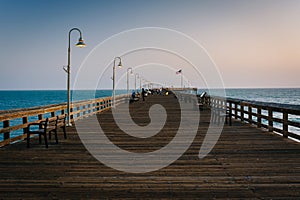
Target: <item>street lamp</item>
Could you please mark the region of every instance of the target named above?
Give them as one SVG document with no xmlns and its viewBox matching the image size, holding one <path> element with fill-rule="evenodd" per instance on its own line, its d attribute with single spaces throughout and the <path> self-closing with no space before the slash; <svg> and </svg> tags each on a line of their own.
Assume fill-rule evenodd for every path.
<svg viewBox="0 0 300 200">
<path fill-rule="evenodd" d="M 141 87 L 142 84 L 142 79 L 143 79 L 140 75 L 140 92 L 142 88 L 142 85 Z"/>
<path fill-rule="evenodd" d="M 127 70 L 127 94 L 129 94 L 129 70 L 131 75 L 133 74 L 132 68 L 130 66 Z"/>
<path fill-rule="evenodd" d="M 120 57 L 116 57 L 114 58 L 113 71 L 113 107 L 115 107 L 115 72 L 116 68 L 115 70 L 116 66 L 116 61 L 118 58 L 119 62 L 118 67 L 121 68 L 122 68 L 121 58 Z"/>
<path fill-rule="evenodd" d="M 137 72 L 135 75 L 135 91 L 137 90 L 136 87 L 137 89 L 136 84 L 136 79 L 139 78 L 139 74 Z"/>
<path fill-rule="evenodd" d="M 79 40 L 77 44 L 76 45 L 77 47 L 82 48 L 86 46 L 86 45 L 83 40 L 81 31 L 77 28 L 73 28 L 69 31 L 68 40 L 68 61 L 67 68 L 64 68 L 65 72 L 68 74 L 67 87 L 67 120 L 67 126 L 72 126 L 71 122 L 70 113 L 70 77 L 71 73 L 70 68 L 70 55 L 71 49 L 70 42 L 71 32 L 75 30 L 79 32 L 80 34 Z"/>
</svg>

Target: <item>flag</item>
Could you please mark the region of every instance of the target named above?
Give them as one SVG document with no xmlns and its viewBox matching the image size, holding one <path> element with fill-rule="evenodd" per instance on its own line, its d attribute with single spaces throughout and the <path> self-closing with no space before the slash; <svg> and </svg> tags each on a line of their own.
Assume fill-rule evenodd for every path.
<svg viewBox="0 0 300 200">
<path fill-rule="evenodd" d="M 182 69 L 181 69 L 177 71 L 176 70 L 176 74 L 178 74 L 182 73 Z"/>
</svg>

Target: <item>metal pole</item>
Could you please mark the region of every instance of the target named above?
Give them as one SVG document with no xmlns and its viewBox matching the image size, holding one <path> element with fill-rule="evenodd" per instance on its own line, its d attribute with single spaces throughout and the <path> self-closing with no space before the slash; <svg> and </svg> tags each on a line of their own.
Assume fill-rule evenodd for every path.
<svg viewBox="0 0 300 200">
<path fill-rule="evenodd" d="M 71 101 L 70 96 L 71 98 L 70 83 L 70 78 L 71 72 L 70 62 L 71 56 L 70 52 L 71 52 L 70 42 L 71 32 L 75 30 L 79 32 L 80 34 L 80 38 L 82 38 L 82 34 L 80 30 L 77 28 L 73 28 L 69 31 L 68 40 L 68 58 L 67 71 L 67 126 L 72 126 L 70 112 L 70 105 Z"/>
<path fill-rule="evenodd" d="M 115 106 L 115 64 L 116 58 L 114 59 L 113 68 L 113 101 L 112 104 L 114 108 Z"/>
<path fill-rule="evenodd" d="M 128 67 L 127 72 L 127 95 L 129 95 L 129 71 L 128 73 L 129 69 Z"/>
<path fill-rule="evenodd" d="M 132 74 L 132 68 L 131 67 L 127 69 L 127 94 L 129 94 L 129 71 L 130 69 Z"/>
<path fill-rule="evenodd" d="M 141 87 L 142 77 L 138 77 L 140 78 L 140 90 L 141 92 Z"/>
<path fill-rule="evenodd" d="M 135 90 L 137 93 L 137 89 L 136 82 L 137 76 L 140 76 L 137 74 L 135 74 Z"/>
<path fill-rule="evenodd" d="M 183 72 L 181 70 L 181 88 L 183 88 Z"/>
<path fill-rule="evenodd" d="M 119 66 L 122 67 L 120 66 L 121 62 L 121 58 L 119 57 L 115 57 L 113 65 L 113 100 L 112 104 L 114 108 L 115 106 L 115 72 L 116 68 L 115 70 L 115 65 L 116 59 L 119 59 L 120 63 Z"/>
<path fill-rule="evenodd" d="M 72 32 L 69 32 L 69 36 L 68 57 L 67 73 L 67 126 L 72 126 L 70 118 L 70 33 Z"/>
</svg>

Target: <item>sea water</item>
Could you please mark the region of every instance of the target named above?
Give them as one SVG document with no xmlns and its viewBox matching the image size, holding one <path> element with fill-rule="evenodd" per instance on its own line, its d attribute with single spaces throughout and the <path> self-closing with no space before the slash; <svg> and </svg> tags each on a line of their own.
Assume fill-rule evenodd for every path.
<svg viewBox="0 0 300 200">
<path fill-rule="evenodd" d="M 67 92 L 64 90 L 33 90 L 31 91 L 0 91 L 0 110 L 9 110 L 21 108 L 28 108 L 38 106 L 48 105 L 53 104 L 65 103 L 67 99 Z M 296 105 L 300 105 L 300 88 L 270 88 L 266 89 L 225 89 L 226 97 L 266 102 L 289 104 Z M 98 98 L 103 97 L 112 96 L 112 90 L 98 90 L 94 91 L 90 90 L 82 90 L 78 91 L 74 91 L 71 95 L 72 101 L 81 100 L 87 100 L 93 98 Z M 290 116 L 290 120 L 300 122 L 299 116 Z M 117 90 L 115 94 L 125 94 L 127 90 Z M 11 126 L 21 123 L 17 120 L 13 120 L 10 122 Z M 22 134 L 22 129 L 11 133 L 13 135 L 17 135 Z M 294 128 L 290 131 L 300 134 L 300 129 Z M 32 121 L 37 120 L 33 117 L 28 120 Z M 3 123 L 0 121 L 0 128 L 3 128 Z M 279 112 L 277 118 L 282 118 Z M 0 142 L 2 139 L 2 133 L 0 136 Z"/>
<path fill-rule="evenodd" d="M 43 106 L 52 104 L 56 104 L 65 103 L 67 100 L 67 91 L 63 90 L 24 90 L 19 91 L 15 90 L 13 91 L 0 91 L 0 110 L 9 110 L 23 108 L 27 108 L 39 106 Z M 87 100 L 93 98 L 98 98 L 103 97 L 112 96 L 112 90 L 95 90 L 97 91 L 89 90 L 79 90 L 71 92 L 71 97 L 72 101 L 83 100 Z M 124 94 L 127 92 L 124 90 L 116 90 L 116 95 L 120 94 Z"/>
</svg>

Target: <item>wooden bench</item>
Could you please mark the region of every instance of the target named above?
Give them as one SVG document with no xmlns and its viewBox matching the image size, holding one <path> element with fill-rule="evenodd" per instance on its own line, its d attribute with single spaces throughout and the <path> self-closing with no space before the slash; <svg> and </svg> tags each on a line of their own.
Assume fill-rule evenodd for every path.
<svg viewBox="0 0 300 200">
<path fill-rule="evenodd" d="M 203 103 L 199 103 L 198 101 L 197 105 L 199 109 L 199 110 L 203 111 L 204 109 L 204 104 Z"/>
<path fill-rule="evenodd" d="M 129 103 L 133 103 L 134 102 L 139 101 L 139 97 L 132 98 L 132 96 L 129 101 Z"/>
<path fill-rule="evenodd" d="M 64 139 L 67 139 L 66 130 L 66 117 L 67 115 L 65 114 L 63 115 L 58 115 L 56 118 L 55 124 L 55 128 L 54 130 L 49 132 L 49 139 L 51 139 L 51 132 L 55 132 L 53 133 L 57 134 L 57 131 L 60 127 L 63 131 L 64 135 Z"/>
<path fill-rule="evenodd" d="M 41 136 L 45 137 L 44 138 L 46 148 L 48 148 L 47 132 L 52 133 L 50 132 L 54 132 L 55 134 L 56 143 L 58 143 L 57 133 L 55 123 L 56 125 L 57 118 L 55 117 L 51 117 L 53 118 L 48 118 L 45 120 L 43 120 L 38 123 L 30 123 L 27 127 L 27 148 L 31 147 L 30 146 L 30 135 L 39 135 L 39 142 L 41 145 Z M 31 130 L 32 127 L 37 127 L 33 130 Z"/>
<path fill-rule="evenodd" d="M 205 92 L 203 92 L 199 95 L 197 95 L 198 102 L 197 105 L 199 108 L 199 110 L 203 111 L 204 109 L 204 99 L 207 95 L 207 93 Z"/>
</svg>

